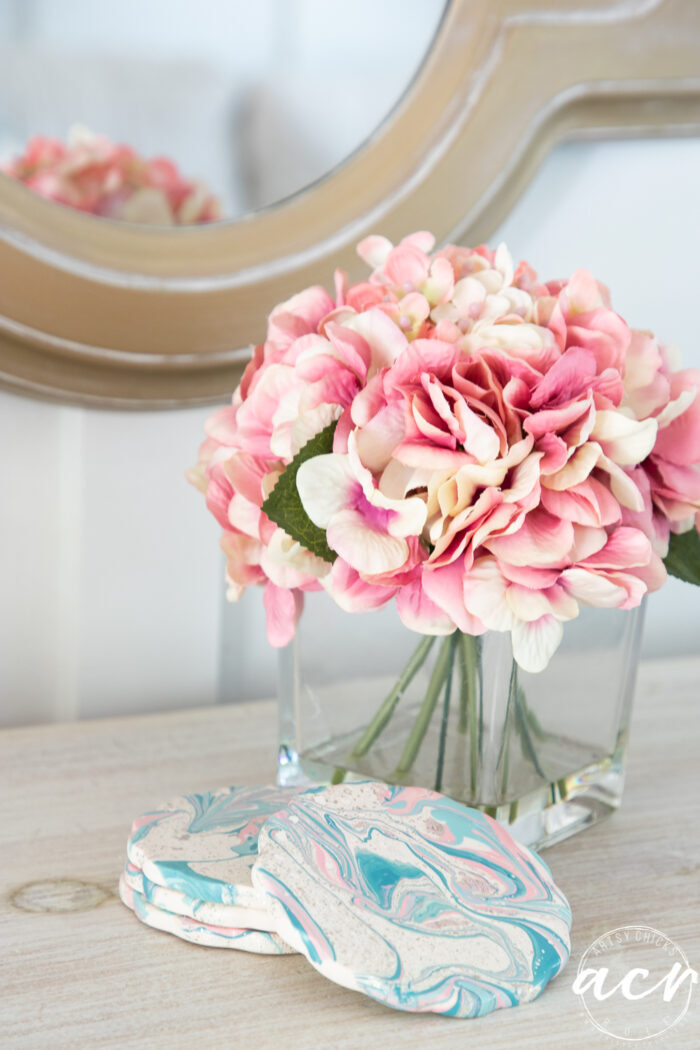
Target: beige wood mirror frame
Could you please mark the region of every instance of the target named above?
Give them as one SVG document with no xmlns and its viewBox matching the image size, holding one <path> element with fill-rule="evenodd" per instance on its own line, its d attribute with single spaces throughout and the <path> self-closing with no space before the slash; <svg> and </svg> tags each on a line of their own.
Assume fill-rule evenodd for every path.
<svg viewBox="0 0 700 1050">
<path fill-rule="evenodd" d="M 395 240 L 416 228 L 429 228 L 442 238 L 476 243 L 487 237 L 512 206 L 553 144 L 572 135 L 696 134 L 700 132 L 700 2 L 692 0 L 450 0 L 428 56 L 399 105 L 363 147 L 327 177 L 292 198 L 240 221 L 179 230 L 136 227 L 88 217 L 38 198 L 22 186 L 0 176 L 0 385 L 24 394 L 108 407 L 166 407 L 226 400 L 249 355 L 249 346 L 263 338 L 266 315 L 274 304 L 310 284 L 327 282 L 338 264 L 357 277 L 364 270 L 354 254 L 354 243 L 369 232 L 382 232 Z"/>
</svg>

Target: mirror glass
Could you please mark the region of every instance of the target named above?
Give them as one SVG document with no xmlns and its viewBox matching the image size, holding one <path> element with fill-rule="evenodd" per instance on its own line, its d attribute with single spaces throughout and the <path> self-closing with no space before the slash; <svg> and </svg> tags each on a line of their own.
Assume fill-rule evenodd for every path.
<svg viewBox="0 0 700 1050">
<path fill-rule="evenodd" d="M 0 159 L 5 162 L 21 153 L 33 135 L 66 140 L 71 128 L 87 129 L 131 146 L 144 157 L 169 157 L 186 178 L 201 180 L 220 201 L 220 217 L 232 219 L 285 198 L 329 172 L 369 137 L 403 94 L 430 47 L 446 4 L 443 0 L 353 0 L 352 5 L 313 0 L 121 0 L 0 0 Z"/>
</svg>

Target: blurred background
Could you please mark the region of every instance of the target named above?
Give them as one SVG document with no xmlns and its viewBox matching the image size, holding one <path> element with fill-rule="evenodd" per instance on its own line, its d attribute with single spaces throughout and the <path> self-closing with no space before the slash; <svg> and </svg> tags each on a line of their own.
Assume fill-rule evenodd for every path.
<svg viewBox="0 0 700 1050">
<path fill-rule="evenodd" d="M 217 525 L 183 475 L 194 462 L 209 408 L 127 413 L 53 405 L 0 391 L 0 725 L 172 709 L 274 694 L 276 655 L 266 648 L 261 596 L 250 592 L 235 607 L 226 604 Z M 146 155 L 166 154 L 188 175 L 204 179 L 233 218 L 281 199 L 320 178 L 368 138 L 404 92 L 429 47 L 442 15 L 442 0 L 356 0 L 349 6 L 318 0 L 198 0 L 124 0 L 96 5 L 88 0 L 0 0 L 0 158 L 16 154 L 35 133 L 63 137 L 76 122 L 130 144 Z M 525 258 L 547 279 L 586 267 L 612 288 L 615 308 L 636 327 L 649 328 L 680 350 L 685 364 L 700 367 L 696 317 L 697 235 L 700 228 L 700 141 L 668 139 L 564 143 L 555 148 L 491 242 L 506 239 L 516 259 Z M 672 580 L 649 601 L 644 647 L 647 658 L 699 651 L 700 592 Z"/>
</svg>

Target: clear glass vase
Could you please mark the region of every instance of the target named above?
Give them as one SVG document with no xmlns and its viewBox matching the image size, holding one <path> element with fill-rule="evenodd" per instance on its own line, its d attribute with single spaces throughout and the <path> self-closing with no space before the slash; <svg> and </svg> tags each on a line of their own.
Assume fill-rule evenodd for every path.
<svg viewBox="0 0 700 1050">
<path fill-rule="evenodd" d="M 517 839 L 538 849 L 557 842 L 603 818 L 619 805 L 623 788 L 625 755 L 644 609 L 630 611 L 582 609 L 579 617 L 565 625 L 562 644 L 543 673 L 524 673 L 513 661 L 509 634 L 490 632 L 478 639 L 457 633 L 449 638 L 426 638 L 403 627 L 392 604 L 381 611 L 354 615 L 343 612 L 323 593 L 309 595 L 295 641 L 280 653 L 279 669 L 280 744 L 278 778 L 281 784 L 336 781 L 358 777 L 425 786 L 483 810 L 508 826 Z"/>
</svg>

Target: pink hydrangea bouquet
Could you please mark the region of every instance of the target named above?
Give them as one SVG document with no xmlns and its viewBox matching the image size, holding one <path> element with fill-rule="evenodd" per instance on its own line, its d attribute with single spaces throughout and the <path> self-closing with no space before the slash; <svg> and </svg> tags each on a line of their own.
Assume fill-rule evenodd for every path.
<svg viewBox="0 0 700 1050">
<path fill-rule="evenodd" d="M 530 673 L 544 669 L 559 644 L 565 623 L 578 615 L 580 605 L 630 609 L 665 582 L 667 572 L 700 583 L 700 372 L 676 369 L 671 353 L 648 332 L 631 329 L 613 309 L 606 289 L 583 269 L 569 279 L 543 282 L 525 261 L 515 267 L 506 248 L 448 246 L 433 252 L 434 237 L 420 231 L 394 247 L 385 237 L 369 236 L 357 249 L 372 271 L 366 280 L 350 286 L 344 273 L 336 272 L 333 296 L 321 287 L 309 288 L 276 307 L 230 404 L 213 414 L 191 479 L 205 493 L 207 505 L 222 527 L 230 598 L 237 599 L 250 584 L 264 585 L 269 642 L 282 647 L 292 639 L 306 592 L 324 589 L 347 612 L 373 610 L 393 600 L 404 625 L 426 636 L 510 631 L 515 661 Z"/>
<path fill-rule="evenodd" d="M 141 157 L 129 146 L 115 144 L 106 137 L 81 128 L 72 129 L 67 143 L 42 136 L 36 136 L 30 140 L 23 154 L 0 168 L 6 174 L 18 180 L 41 196 L 84 212 L 112 219 L 156 225 L 179 225 L 212 222 L 220 217 L 219 203 L 203 184 L 183 178 L 172 161 L 159 157 L 148 160 Z"/>
</svg>

